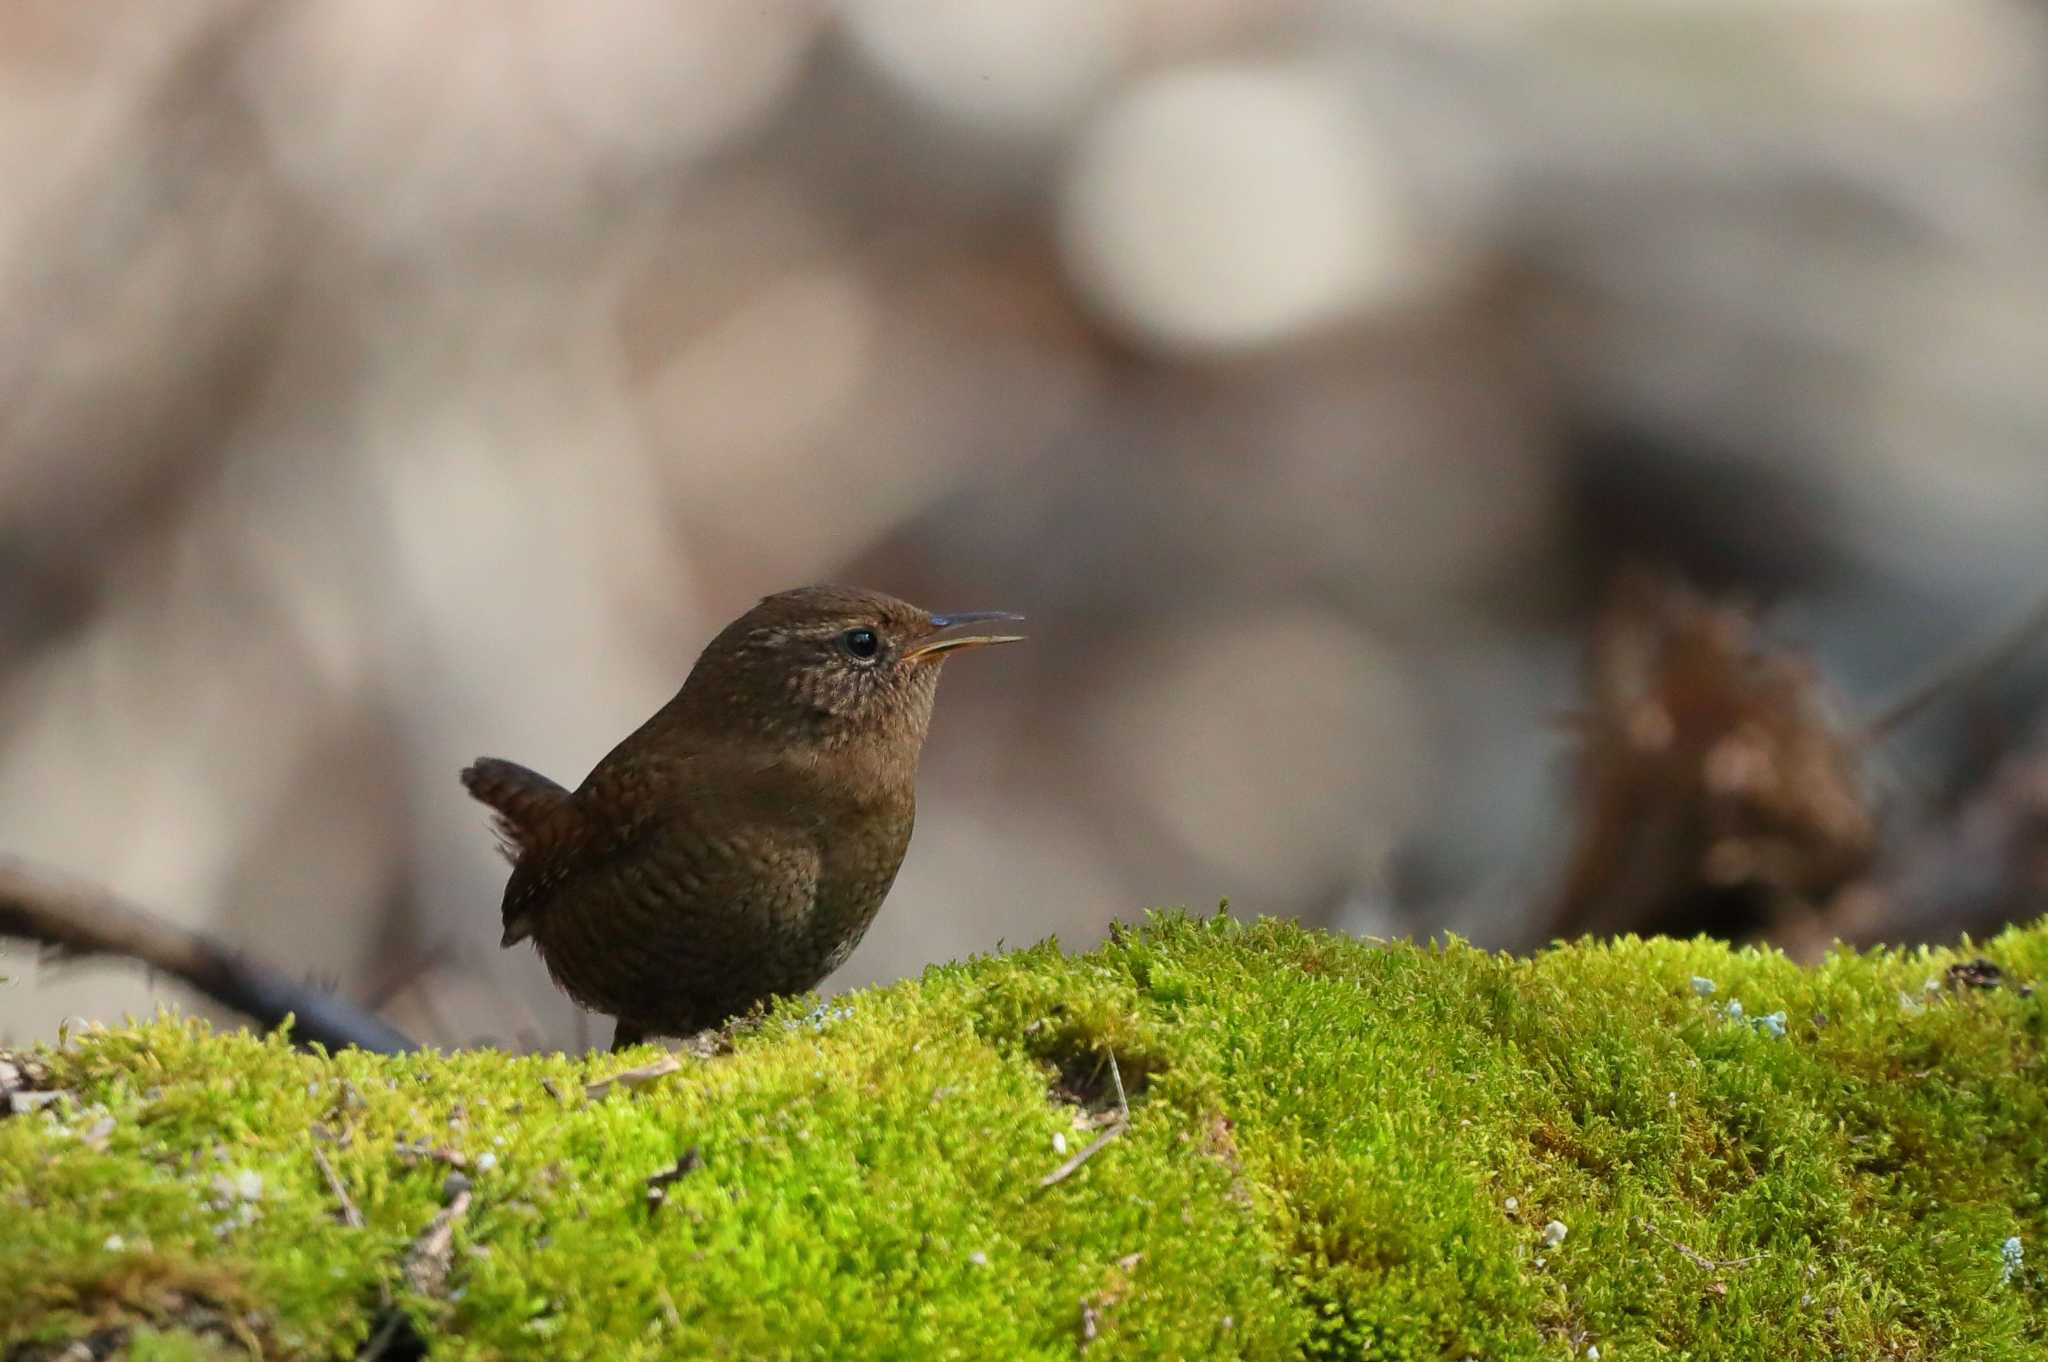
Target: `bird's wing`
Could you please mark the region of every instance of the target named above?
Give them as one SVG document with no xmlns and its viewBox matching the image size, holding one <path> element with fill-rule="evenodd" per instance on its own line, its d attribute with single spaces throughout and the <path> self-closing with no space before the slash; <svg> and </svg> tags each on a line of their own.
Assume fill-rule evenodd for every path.
<svg viewBox="0 0 2048 1362">
<path fill-rule="evenodd" d="M 500 812 L 501 835 L 511 841 L 515 865 L 504 896 L 505 947 L 531 936 L 537 918 L 554 904 L 601 903 L 624 913 L 650 897 L 649 877 L 658 875 L 689 888 L 687 896 L 667 895 L 674 907 L 692 901 L 717 907 L 704 930 L 735 928 L 757 914 L 772 918 L 807 910 L 820 872 L 820 848 L 811 817 L 794 807 L 769 770 L 740 753 L 699 750 L 623 759 L 617 753 L 600 763 L 574 793 L 509 762 L 479 763 L 472 791 Z M 748 903 L 769 883 L 790 901 Z"/>
</svg>

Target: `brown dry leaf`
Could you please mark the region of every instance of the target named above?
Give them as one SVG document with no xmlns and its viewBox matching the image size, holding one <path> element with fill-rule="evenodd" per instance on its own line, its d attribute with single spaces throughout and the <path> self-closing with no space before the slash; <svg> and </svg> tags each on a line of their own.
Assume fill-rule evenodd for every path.
<svg viewBox="0 0 2048 1362">
<path fill-rule="evenodd" d="M 1573 725 L 1580 734 L 1575 846 L 1550 918 L 1553 935 L 1636 933 L 1741 938 L 1766 929 L 1787 909 L 1824 903 L 1868 869 L 1877 833 L 1861 784 L 1853 746 L 1831 723 L 1817 675 L 1806 661 L 1760 643 L 1746 614 L 1662 581 L 1633 575 L 1623 580 L 1596 627 L 1592 657 L 1592 708 Z"/>
</svg>

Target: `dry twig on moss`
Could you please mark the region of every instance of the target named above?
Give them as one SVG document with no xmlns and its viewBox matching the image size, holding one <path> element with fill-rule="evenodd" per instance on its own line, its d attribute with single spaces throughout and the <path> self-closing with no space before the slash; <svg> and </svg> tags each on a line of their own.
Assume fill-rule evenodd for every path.
<svg viewBox="0 0 2048 1362">
<path fill-rule="evenodd" d="M 1110 1052 L 1108 1059 L 1118 1104 L 1109 1124 L 1093 1141 L 1042 1178 L 1037 1185 L 1041 1188 L 1050 1187 L 1070 1176 L 1109 1143 L 1127 1130 L 1130 1122 L 1128 1099 L 1114 1053 Z"/>
<path fill-rule="evenodd" d="M 465 1188 L 456 1192 L 447 1206 L 434 1217 L 427 1229 L 415 1243 L 405 1265 L 407 1283 L 422 1295 L 437 1295 L 445 1285 L 452 1266 L 454 1226 L 466 1215 L 472 1201 L 472 1193 Z"/>
<path fill-rule="evenodd" d="M 351 1228 L 358 1229 L 364 1228 L 365 1221 L 350 1196 L 337 1171 L 320 1146 L 325 1135 L 316 1127 L 312 1134 L 312 1150 L 313 1156 L 328 1186 L 338 1201 L 343 1222 Z"/>
</svg>

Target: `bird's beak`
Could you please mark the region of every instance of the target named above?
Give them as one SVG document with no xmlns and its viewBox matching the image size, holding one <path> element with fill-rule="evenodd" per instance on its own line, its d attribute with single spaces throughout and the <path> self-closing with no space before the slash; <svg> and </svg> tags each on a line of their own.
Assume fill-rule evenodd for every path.
<svg viewBox="0 0 2048 1362">
<path fill-rule="evenodd" d="M 932 635 L 905 651 L 902 659 L 909 661 L 937 658 L 953 651 L 1023 641 L 1023 636 L 1006 634 L 944 634 L 940 632 L 969 624 L 993 621 L 1019 621 L 1024 617 L 1013 613 L 997 611 L 975 611 L 933 615 L 930 619 Z"/>
</svg>

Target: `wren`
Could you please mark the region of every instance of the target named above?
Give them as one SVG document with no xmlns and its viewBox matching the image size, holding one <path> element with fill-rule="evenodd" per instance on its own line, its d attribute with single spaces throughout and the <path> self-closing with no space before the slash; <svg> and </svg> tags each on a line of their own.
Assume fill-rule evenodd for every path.
<svg viewBox="0 0 2048 1362">
<path fill-rule="evenodd" d="M 673 698 L 599 762 L 574 791 L 509 760 L 482 758 L 461 773 L 467 791 L 492 809 L 502 848 L 513 866 L 502 902 L 504 948 L 531 938 L 555 982 L 582 1006 L 616 1018 L 615 1050 L 652 1034 L 688 1035 L 723 1022 L 772 996 L 807 991 L 829 975 L 858 944 L 893 884 L 913 832 L 915 773 L 931 719 L 941 664 L 954 651 L 1021 640 L 1016 635 L 960 632 L 960 625 L 1022 618 L 1002 611 L 934 614 L 877 592 L 817 585 L 768 596 L 712 639 Z"/>
</svg>

